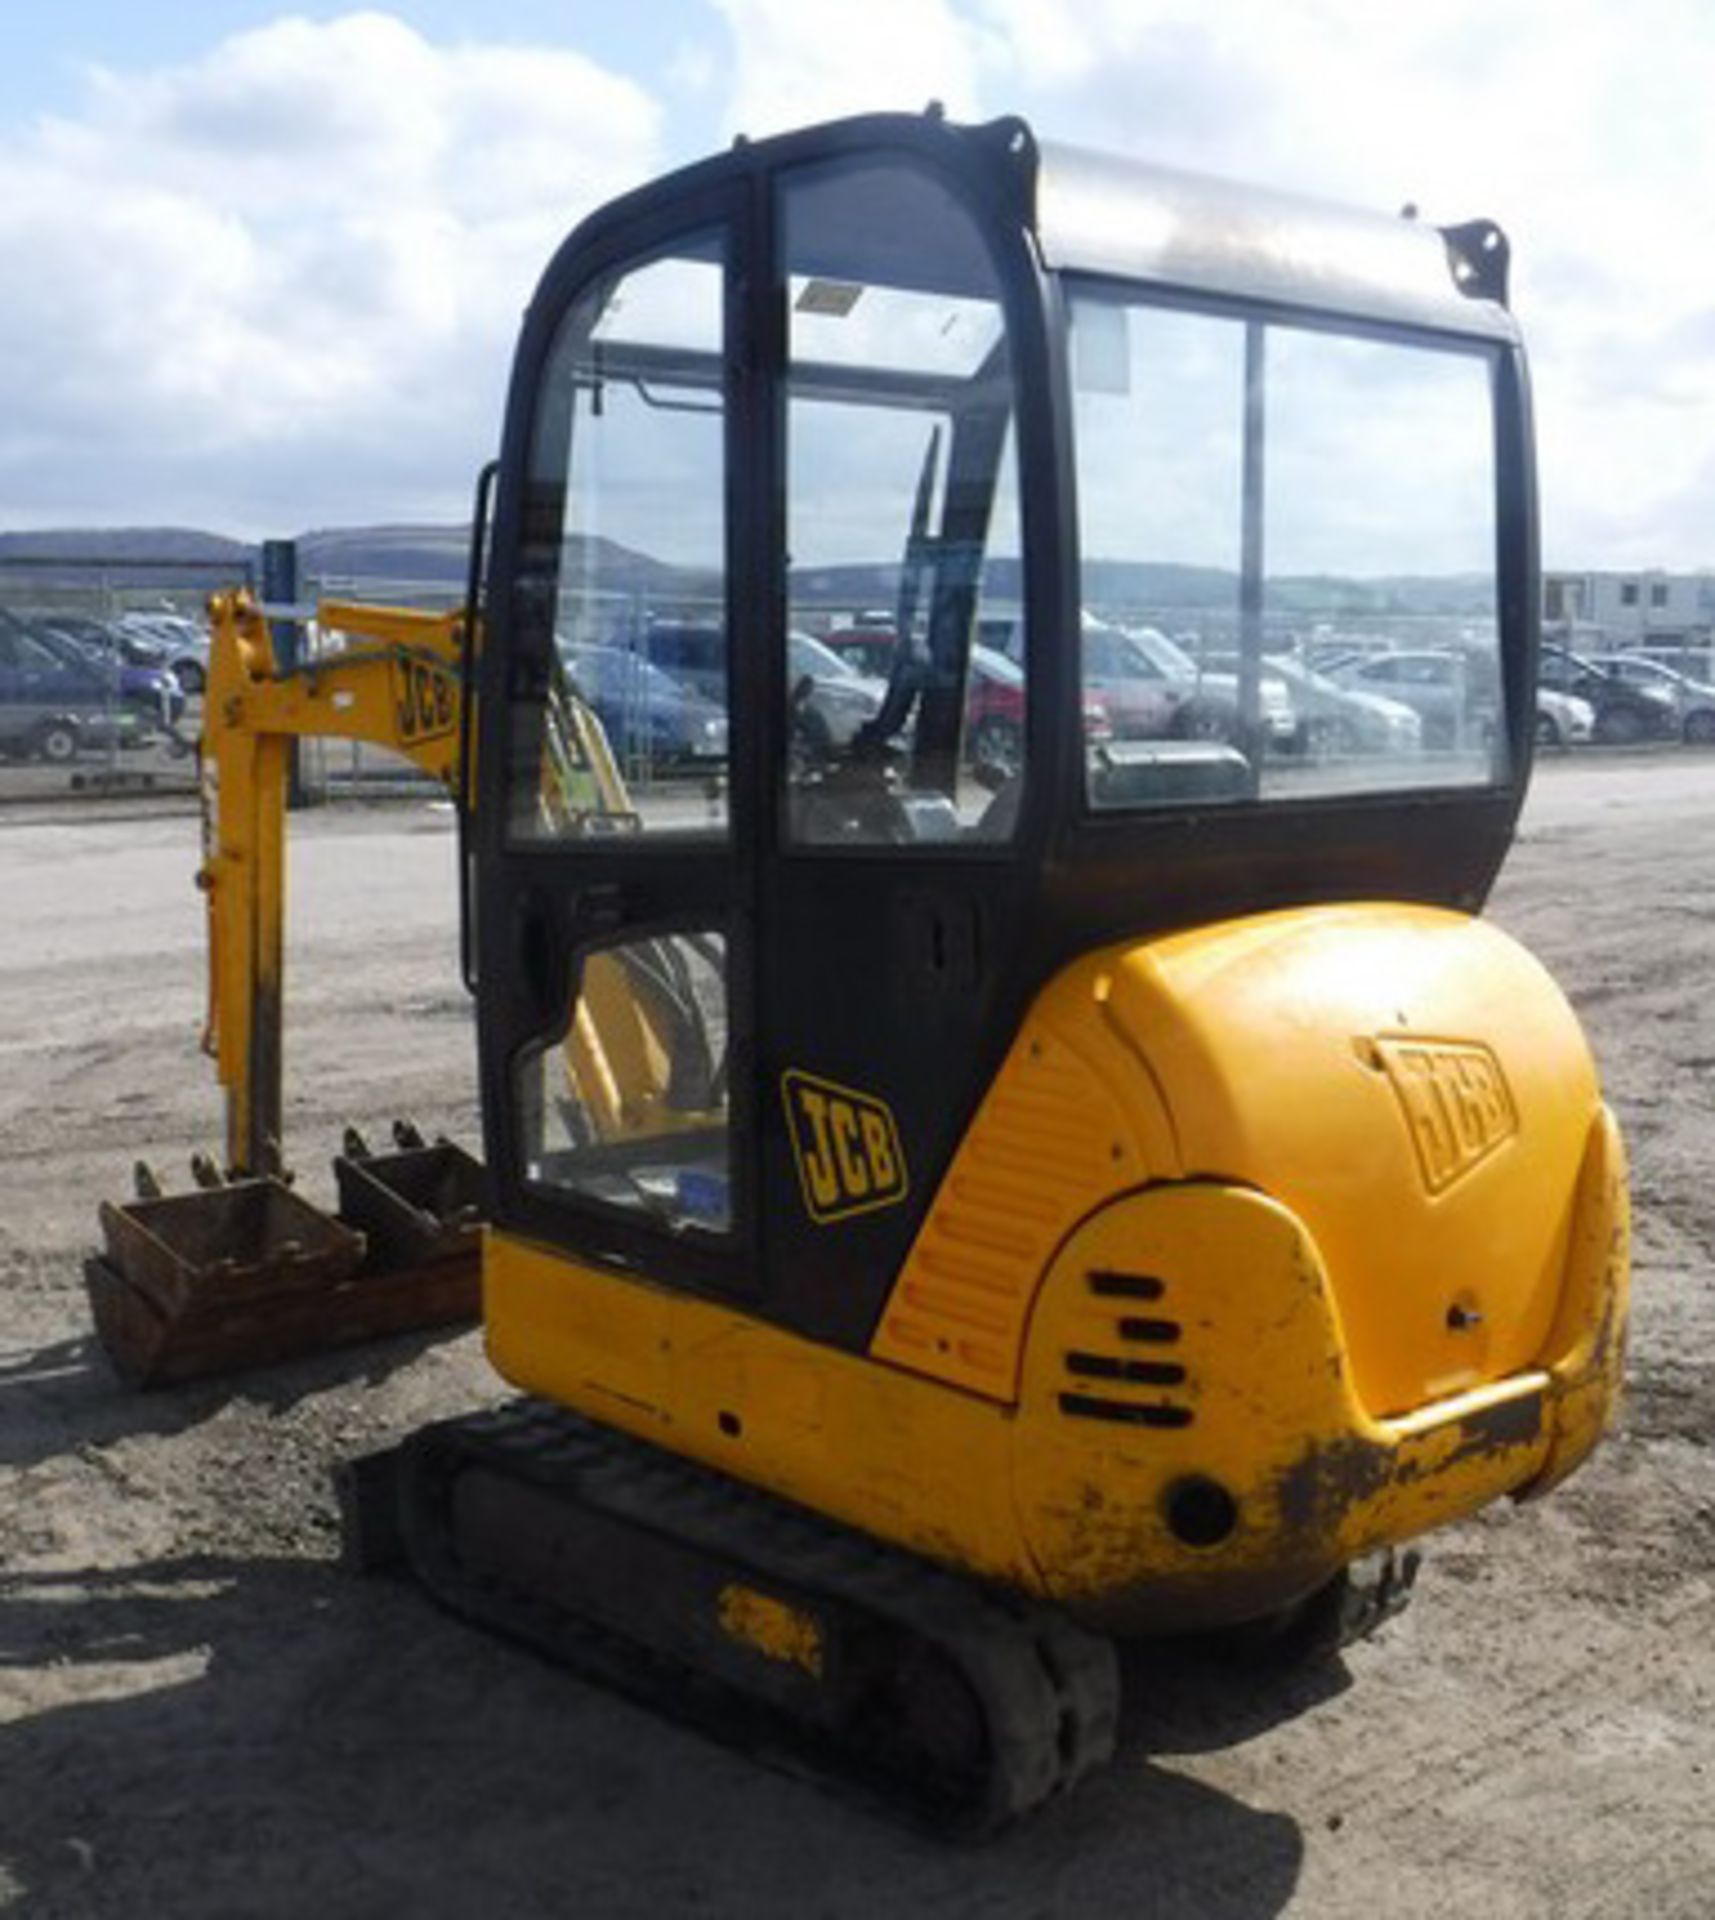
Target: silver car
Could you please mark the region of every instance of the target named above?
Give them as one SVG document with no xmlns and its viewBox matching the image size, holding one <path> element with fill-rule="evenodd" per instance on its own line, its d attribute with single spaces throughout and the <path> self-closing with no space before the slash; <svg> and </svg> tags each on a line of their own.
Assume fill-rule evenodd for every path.
<svg viewBox="0 0 1715 1920">
<path fill-rule="evenodd" d="M 1593 656 L 1590 663 L 1613 675 L 1629 686 L 1654 690 L 1670 699 L 1677 715 L 1682 738 L 1689 743 L 1715 743 L 1715 687 L 1697 681 L 1670 667 L 1632 653 Z"/>
<path fill-rule="evenodd" d="M 1262 659 L 1267 675 L 1284 683 L 1297 724 L 1292 749 L 1311 758 L 1350 753 L 1394 755 L 1418 753 L 1423 744 L 1423 722 L 1414 707 L 1377 692 L 1342 686 L 1295 655 L 1271 652 Z M 1208 655 L 1207 664 L 1229 675 L 1236 675 L 1239 660 L 1235 654 Z"/>
<path fill-rule="evenodd" d="M 1578 696 L 1539 686 L 1537 693 L 1535 730 L 1537 745 L 1550 748 L 1586 744 L 1594 738 L 1595 710 L 1591 704 Z"/>
</svg>

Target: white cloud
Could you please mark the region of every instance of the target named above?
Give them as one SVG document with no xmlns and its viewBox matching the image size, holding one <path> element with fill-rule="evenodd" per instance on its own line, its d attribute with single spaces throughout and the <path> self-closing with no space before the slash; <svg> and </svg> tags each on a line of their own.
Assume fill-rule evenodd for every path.
<svg viewBox="0 0 1715 1920">
<path fill-rule="evenodd" d="M 987 54 L 987 34 L 980 21 L 964 16 L 947 0 L 866 0 L 862 6 L 815 6 L 803 0 L 713 0 L 734 38 L 735 58 L 728 130 L 756 137 L 842 115 L 879 110 L 920 111 L 936 98 L 956 117 L 969 117 L 979 109 L 979 71 Z"/>
<path fill-rule="evenodd" d="M 1715 266 L 1702 198 L 1715 162 L 1715 11 L 1703 0 L 1433 0 L 1401 10 L 1363 0 L 874 0 L 862 7 L 809 6 L 801 0 L 715 0 L 734 38 L 729 125 L 755 134 L 874 106 L 917 108 L 936 95 L 959 117 L 1023 110 L 1042 134 L 1392 211 L 1411 200 L 1433 221 L 1497 217 L 1514 239 L 1514 297 L 1533 357 L 1539 412 L 1545 551 L 1552 564 L 1715 566 L 1715 437 L 1706 421 L 1715 374 Z"/>
<path fill-rule="evenodd" d="M 627 78 L 567 49 L 436 44 L 387 12 L 277 21 L 177 66 L 90 75 L 79 110 L 0 139 L 0 524 L 171 517 L 248 531 L 354 514 L 444 514 L 461 508 L 469 468 L 492 449 L 516 319 L 542 263 L 582 211 L 689 154 L 710 127 L 759 135 L 833 114 L 943 102 L 959 118 L 1022 109 L 1042 133 L 1387 209 L 1413 199 L 1430 219 L 1497 216 L 1514 237 L 1516 300 L 1536 365 L 1548 558 L 1557 564 L 1715 564 L 1715 448 L 1706 398 L 1715 388 L 1715 262 L 1701 198 L 1715 163 L 1715 9 L 1699 0 L 1430 0 L 1402 11 L 1353 0 L 872 0 L 859 8 L 790 0 L 708 0 L 704 24 L 687 19 L 661 74 Z"/>
<path fill-rule="evenodd" d="M 357 12 L 323 24 L 292 18 L 224 41 L 195 63 L 136 74 L 95 73 L 79 114 L 40 123 L 0 149 L 0 456 L 0 524 L 193 518 L 228 531 L 275 530 L 352 515 L 457 514 L 475 466 L 492 451 L 516 321 L 538 272 L 577 217 L 662 165 L 660 112 L 644 89 L 571 51 L 436 46 L 391 15 Z"/>
<path fill-rule="evenodd" d="M 985 25 L 990 108 L 1020 101 L 1051 134 L 1386 209 L 1414 200 L 1431 220 L 1498 217 L 1514 240 L 1515 299 L 1536 369 L 1546 557 L 1560 565 L 1715 565 L 1715 465 L 1708 409 L 1715 368 L 1715 270 L 1701 198 L 1715 162 L 1715 14 L 1703 0 L 1558 0 L 1434 0 L 1408 9 L 1379 9 L 1364 0 L 1153 0 L 969 0 Z"/>
</svg>

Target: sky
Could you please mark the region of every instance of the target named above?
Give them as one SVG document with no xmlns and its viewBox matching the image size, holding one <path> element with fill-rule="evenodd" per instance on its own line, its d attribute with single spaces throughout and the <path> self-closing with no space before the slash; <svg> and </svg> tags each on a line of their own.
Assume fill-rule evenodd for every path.
<svg viewBox="0 0 1715 1920">
<path fill-rule="evenodd" d="M 941 102 L 961 119 L 1022 111 L 1041 135 L 1394 212 L 1409 200 L 1430 220 L 1498 218 L 1514 243 L 1514 303 L 1532 356 L 1547 563 L 1557 568 L 1715 569 L 1715 7 L 1702 0 L 1422 0 L 1399 10 L 1364 0 L 862 0 L 412 0 L 372 9 L 248 0 L 0 0 L 0 528 L 185 524 L 248 537 L 343 523 L 462 520 L 476 469 L 493 452 L 517 321 L 542 264 L 579 217 L 614 194 L 731 141 L 843 113 Z"/>
</svg>

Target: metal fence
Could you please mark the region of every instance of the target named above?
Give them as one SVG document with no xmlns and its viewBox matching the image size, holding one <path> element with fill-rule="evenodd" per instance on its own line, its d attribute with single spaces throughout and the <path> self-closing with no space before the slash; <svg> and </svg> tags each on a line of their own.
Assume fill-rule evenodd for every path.
<svg viewBox="0 0 1715 1920">
<path fill-rule="evenodd" d="M 207 597 L 218 588 L 255 584 L 245 561 L 148 560 L 45 552 L 28 556 L 0 555 L 0 806 L 80 794 L 195 795 L 195 740 L 200 721 L 201 674 L 196 665 Z M 165 643 L 163 631 L 148 624 L 165 620 L 181 657 L 184 679 L 150 668 L 146 654 Z"/>
<path fill-rule="evenodd" d="M 158 646 L 162 637 L 144 624 L 165 617 L 194 627 L 206 658 L 206 606 L 213 593 L 240 587 L 265 591 L 254 561 L 153 560 L 45 553 L 23 557 L 0 555 L 0 808 L 80 797 L 128 797 L 195 804 L 203 707 L 202 674 L 187 663 L 179 689 L 164 708 L 140 661 L 143 649 L 112 644 L 113 633 Z M 383 750 L 344 741 L 310 740 L 300 743 L 296 796 L 311 803 L 433 789 L 412 766 Z M 300 606 L 331 598 L 439 609 L 463 599 L 463 582 L 329 575 L 303 578 L 295 597 Z M 312 659 L 324 642 L 311 621 L 300 629 L 303 655 Z"/>
</svg>

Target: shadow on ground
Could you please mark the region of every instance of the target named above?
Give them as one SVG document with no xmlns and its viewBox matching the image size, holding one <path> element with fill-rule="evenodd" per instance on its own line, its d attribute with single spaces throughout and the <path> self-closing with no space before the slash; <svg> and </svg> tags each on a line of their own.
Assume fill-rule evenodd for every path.
<svg viewBox="0 0 1715 1920">
<path fill-rule="evenodd" d="M 93 1334 L 71 1337 L 31 1350 L 0 1352 L 0 1468 L 27 1468 L 78 1447 L 105 1447 L 134 1436 L 169 1436 L 195 1428 L 238 1399 L 278 1416 L 307 1399 L 343 1384 L 377 1387 L 435 1346 L 461 1337 L 470 1327 L 462 1324 L 431 1328 L 248 1373 L 228 1371 L 216 1379 L 139 1392 L 119 1380 Z"/>
<path fill-rule="evenodd" d="M 0 1580 L 0 1695 L 13 1723 L 0 1739 L 0 1904 L 31 1920 L 276 1915 L 636 1915 L 1031 1915 L 1093 1911 L 1202 1920 L 1267 1920 L 1292 1896 L 1304 1855 L 1299 1827 L 1155 1765 L 1147 1746 L 1148 1714 L 1135 1715 L 1116 1765 L 1026 1827 L 982 1848 L 947 1846 L 900 1831 L 669 1725 L 438 1614 L 414 1590 L 301 1561 L 204 1558 Z M 1243 1738 L 1260 1723 L 1253 1689 L 1216 1689 L 1170 1738 L 1176 1748 Z M 1173 1697 L 1162 1671 L 1154 1697 Z"/>
</svg>

